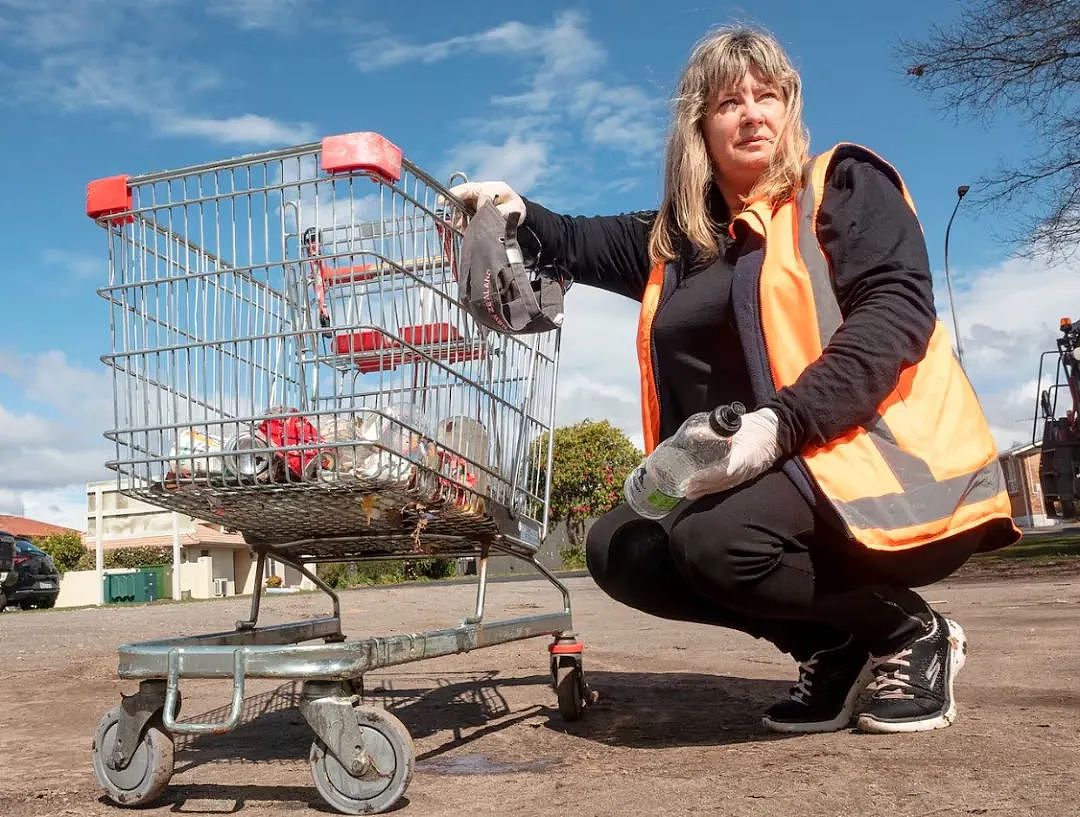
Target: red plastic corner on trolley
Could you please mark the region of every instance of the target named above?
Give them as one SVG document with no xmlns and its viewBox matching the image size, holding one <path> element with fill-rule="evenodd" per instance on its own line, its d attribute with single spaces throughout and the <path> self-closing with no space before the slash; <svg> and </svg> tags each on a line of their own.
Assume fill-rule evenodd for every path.
<svg viewBox="0 0 1080 817">
<path fill-rule="evenodd" d="M 549 645 L 549 653 L 553 655 L 576 654 L 582 654 L 584 650 L 584 644 L 578 640 L 571 642 L 556 642 Z"/>
<path fill-rule="evenodd" d="M 371 172 L 385 180 L 395 182 L 400 179 L 402 167 L 402 150 L 380 134 L 373 132 L 355 132 L 346 134 L 324 137 L 321 146 L 321 166 L 323 171 L 330 173 L 357 171 Z"/>
<path fill-rule="evenodd" d="M 127 175 L 118 175 L 90 181 L 87 186 L 86 212 L 89 217 L 95 220 L 130 211 L 132 207 L 132 194 Z M 125 220 L 133 220 L 130 216 Z"/>
</svg>

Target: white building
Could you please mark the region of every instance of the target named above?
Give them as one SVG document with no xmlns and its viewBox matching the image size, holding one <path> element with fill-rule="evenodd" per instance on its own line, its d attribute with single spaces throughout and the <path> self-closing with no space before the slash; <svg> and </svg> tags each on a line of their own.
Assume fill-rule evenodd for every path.
<svg viewBox="0 0 1080 817">
<path fill-rule="evenodd" d="M 129 497 L 119 492 L 115 479 L 87 484 L 87 525 L 83 543 L 97 555 L 97 570 L 79 573 L 66 573 L 62 585 L 58 606 L 104 603 L 104 552 L 130 547 L 168 547 L 172 549 L 172 598 L 209 598 L 253 593 L 256 560 L 240 534 L 218 525 L 195 519 Z M 300 586 L 307 589 L 312 585 L 297 571 L 269 560 L 265 576 L 279 575 L 285 587 Z"/>
</svg>

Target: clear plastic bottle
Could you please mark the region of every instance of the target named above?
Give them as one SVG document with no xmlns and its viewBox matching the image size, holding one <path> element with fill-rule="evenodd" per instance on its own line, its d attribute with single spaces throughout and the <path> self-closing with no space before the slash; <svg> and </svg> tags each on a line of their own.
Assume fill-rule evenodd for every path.
<svg viewBox="0 0 1080 817">
<path fill-rule="evenodd" d="M 356 468 L 357 476 L 395 483 L 407 482 L 412 475 L 414 463 L 428 464 L 430 435 L 429 423 L 420 408 L 408 402 L 397 402 L 381 408 L 371 431 L 380 447 L 367 456 Z"/>
<path fill-rule="evenodd" d="M 740 428 L 745 406 L 738 402 L 718 407 L 710 412 L 701 412 L 693 415 L 685 421 L 676 434 L 664 441 L 629 474 L 624 485 L 624 495 L 627 503 L 640 516 L 651 519 L 660 519 L 668 515 L 685 496 L 683 485 L 692 473 L 724 456 L 730 446 L 729 438 Z"/>
</svg>

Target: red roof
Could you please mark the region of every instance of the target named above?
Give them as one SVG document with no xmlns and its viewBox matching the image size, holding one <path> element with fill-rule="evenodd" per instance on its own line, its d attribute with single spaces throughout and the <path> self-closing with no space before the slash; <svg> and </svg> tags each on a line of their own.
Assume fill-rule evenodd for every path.
<svg viewBox="0 0 1080 817">
<path fill-rule="evenodd" d="M 239 549 L 246 549 L 248 545 L 240 534 L 222 532 L 221 528 L 196 522 L 194 532 L 180 533 L 179 538 L 182 547 L 209 547 Z M 120 539 L 107 539 L 103 544 L 103 550 L 109 550 L 134 547 L 172 547 L 172 534 L 164 534 Z M 83 532 L 83 544 L 93 552 L 96 546 L 95 537 Z"/>
<path fill-rule="evenodd" d="M 0 514 L 0 531 L 4 531 L 18 537 L 29 537 L 68 533 L 78 533 L 80 532 L 70 528 L 55 525 L 19 516 L 7 515 Z"/>
</svg>

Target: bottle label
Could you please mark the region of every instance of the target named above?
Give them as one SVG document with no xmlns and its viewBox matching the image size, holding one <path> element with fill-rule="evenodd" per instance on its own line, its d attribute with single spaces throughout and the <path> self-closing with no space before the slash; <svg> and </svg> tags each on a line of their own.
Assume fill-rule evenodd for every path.
<svg viewBox="0 0 1080 817">
<path fill-rule="evenodd" d="M 658 510 L 668 512 L 674 509 L 681 501 L 681 497 L 674 497 L 657 490 L 653 490 L 646 498 L 647 503 Z"/>
<path fill-rule="evenodd" d="M 661 516 L 665 515 L 678 505 L 683 497 L 670 495 L 659 489 L 653 474 L 652 475 L 643 463 L 631 473 L 628 482 L 627 500 L 638 512 L 648 516 L 653 516 L 645 509 L 647 508 Z"/>
</svg>

